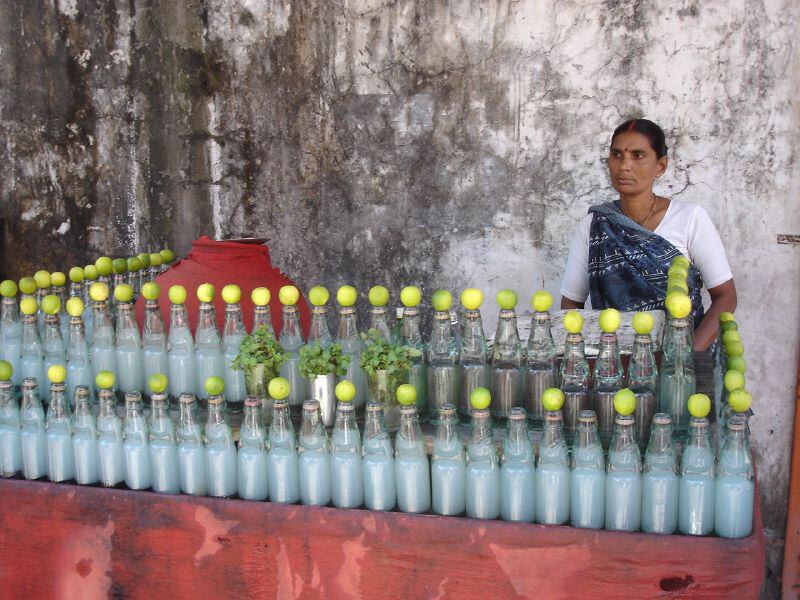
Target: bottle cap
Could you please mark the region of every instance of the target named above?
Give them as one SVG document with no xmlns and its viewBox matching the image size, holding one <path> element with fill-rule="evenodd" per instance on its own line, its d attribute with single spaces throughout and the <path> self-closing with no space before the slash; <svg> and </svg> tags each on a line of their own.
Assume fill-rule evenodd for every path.
<svg viewBox="0 0 800 600">
<path fill-rule="evenodd" d="M 455 406 L 451 403 L 446 403 L 438 409 L 439 418 L 451 417 L 456 414 L 456 410 Z"/>
<path fill-rule="evenodd" d="M 195 402 L 196 400 L 194 395 L 189 393 L 184 393 L 180 395 L 178 400 L 180 404 L 190 404 Z"/>
<path fill-rule="evenodd" d="M 660 425 L 664 426 L 672 424 L 672 419 L 670 414 L 666 413 L 656 413 L 653 418 L 653 425 Z"/>
<path fill-rule="evenodd" d="M 9 379 L 4 379 L 0 380 L 0 390 L 1 390 L 5 392 L 13 388 L 13 382 Z"/>
<path fill-rule="evenodd" d="M 381 403 L 373 401 L 367 402 L 366 411 L 367 414 L 374 414 L 383 412 L 383 407 Z"/>
<path fill-rule="evenodd" d="M 126 392 L 124 398 L 126 404 L 130 402 L 139 402 L 142 400 L 141 393 L 137 391 L 133 391 L 131 392 Z"/>
<path fill-rule="evenodd" d="M 221 395 L 211 395 L 207 401 L 209 406 L 217 406 L 225 404 L 225 398 Z"/>
<path fill-rule="evenodd" d="M 261 399 L 256 396 L 247 396 L 243 404 L 247 407 L 258 407 L 262 405 Z"/>
<path fill-rule="evenodd" d="M 634 417 L 631 415 L 624 415 L 618 413 L 615 417 L 615 423 L 621 425 L 625 425 L 625 426 L 634 424 Z"/>
<path fill-rule="evenodd" d="M 352 412 L 356 409 L 351 402 L 344 402 L 340 401 L 337 405 L 337 411 L 343 413 L 347 413 Z"/>
<path fill-rule="evenodd" d="M 22 386 L 23 390 L 30 391 L 38 388 L 38 383 L 36 379 L 31 377 L 28 377 L 23 380 Z"/>
<path fill-rule="evenodd" d="M 74 395 L 76 403 L 78 399 L 86 400 L 89 396 L 89 388 L 84 385 L 75 386 Z"/>
<path fill-rule="evenodd" d="M 61 393 L 65 391 L 66 389 L 66 383 L 64 382 L 52 382 L 50 386 L 51 391 L 54 393 Z"/>
<path fill-rule="evenodd" d="M 554 411 L 545 411 L 544 416 L 544 421 L 549 422 L 557 422 L 555 421 L 562 422 L 562 415 L 560 410 L 556 410 Z"/>
<path fill-rule="evenodd" d="M 509 411 L 508 416 L 508 420 L 511 422 L 525 422 L 527 419 L 527 414 L 524 408 L 520 407 L 514 407 Z"/>
<path fill-rule="evenodd" d="M 303 402 L 303 412 L 309 411 L 309 412 L 313 411 L 315 412 L 319 410 L 320 404 L 318 400 L 314 399 L 310 399 Z"/>
<path fill-rule="evenodd" d="M 708 419 L 704 417 L 692 417 L 689 422 L 689 427 L 698 428 L 703 428 L 708 427 L 709 423 Z"/>
<path fill-rule="evenodd" d="M 582 423 L 595 423 L 597 420 L 596 414 L 594 410 L 580 410 L 578 417 L 578 421 Z"/>
<path fill-rule="evenodd" d="M 461 305 L 468 310 L 478 310 L 483 302 L 483 294 L 481 290 L 476 288 L 467 288 L 462 291 L 460 298 Z"/>
<path fill-rule="evenodd" d="M 746 429 L 747 425 L 747 420 L 743 415 L 739 414 L 733 414 L 728 420 L 726 426 L 728 430 L 733 431 L 741 431 Z"/>
<path fill-rule="evenodd" d="M 100 401 L 114 399 L 116 395 L 112 389 L 99 389 L 98 394 L 98 398 Z"/>
<path fill-rule="evenodd" d="M 401 416 L 404 415 L 409 415 L 416 414 L 417 410 L 415 405 L 411 404 L 413 405 L 401 405 L 400 410 Z"/>
</svg>

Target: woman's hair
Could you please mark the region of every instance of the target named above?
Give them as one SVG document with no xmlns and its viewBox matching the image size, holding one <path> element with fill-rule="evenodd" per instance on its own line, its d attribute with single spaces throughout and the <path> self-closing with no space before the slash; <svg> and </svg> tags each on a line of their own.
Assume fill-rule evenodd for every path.
<svg viewBox="0 0 800 600">
<path fill-rule="evenodd" d="M 649 141 L 651 147 L 654 151 L 659 159 L 667 155 L 668 148 L 665 141 L 665 132 L 655 123 L 646 119 L 630 119 L 618 126 L 614 131 L 611 142 L 620 134 L 628 132 L 636 132 L 645 136 Z"/>
</svg>

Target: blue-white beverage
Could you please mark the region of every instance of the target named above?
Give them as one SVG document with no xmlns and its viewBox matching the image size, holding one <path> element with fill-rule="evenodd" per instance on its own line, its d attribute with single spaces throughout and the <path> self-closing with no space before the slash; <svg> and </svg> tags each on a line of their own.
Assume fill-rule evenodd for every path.
<svg viewBox="0 0 800 600">
<path fill-rule="evenodd" d="M 488 409 L 474 409 L 472 415 L 472 421 L 467 451 L 466 484 L 466 513 L 468 517 L 484 519 L 496 519 L 500 513 L 500 471 L 497 458 L 497 453 L 491 430 L 491 415 Z"/>
<path fill-rule="evenodd" d="M 564 524 L 570 517 L 570 477 L 569 462 L 566 444 L 562 431 L 562 420 L 561 411 L 545 411 L 543 437 L 540 444 L 538 461 L 536 467 L 535 487 L 536 495 L 535 505 L 536 515 L 536 522 L 544 524 Z"/>
<path fill-rule="evenodd" d="M 20 373 L 23 380 L 30 378 L 35 380 L 40 388 L 44 388 L 50 385 L 45 376 L 42 347 L 39 335 L 36 314 L 29 315 L 24 315 L 22 319 L 22 334 L 21 355 L 19 363 L 20 367 Z M 46 396 L 43 390 L 42 396 Z"/>
<path fill-rule="evenodd" d="M 97 431 L 95 417 L 91 411 L 90 398 L 90 389 L 86 386 L 78 386 L 75 393 L 75 409 L 73 443 L 75 459 L 75 480 L 78 484 L 91 485 L 99 482 L 98 446 Z"/>
<path fill-rule="evenodd" d="M 99 406 L 99 414 L 97 418 L 99 472 L 100 483 L 106 487 L 113 487 L 125 480 L 125 462 L 123 446 L 123 424 L 116 412 L 116 401 L 114 391 L 110 389 L 101 389 L 98 394 Z"/>
<path fill-rule="evenodd" d="M 94 398 L 94 384 L 88 345 L 85 336 L 85 329 L 82 316 L 70 317 L 69 330 L 69 348 L 67 352 L 67 379 L 68 393 L 74 406 L 76 389 L 80 386 L 86 387 L 89 394 L 90 406 Z"/>
<path fill-rule="evenodd" d="M 62 482 L 74 479 L 75 473 L 74 453 L 72 440 L 73 428 L 73 421 L 65 395 L 66 387 L 65 383 L 52 383 L 50 396 L 51 400 L 48 408 L 46 420 L 48 465 L 47 470 L 48 480 L 55 482 Z"/>
<path fill-rule="evenodd" d="M 196 387 L 200 399 L 207 400 L 209 396 L 205 389 L 205 381 L 211 377 L 224 377 L 224 368 L 221 341 L 217 324 L 213 302 L 201 302 L 199 311 L 197 328 L 195 334 L 195 354 L 197 382 Z"/>
<path fill-rule="evenodd" d="M 715 459 L 710 437 L 710 426 L 707 418 L 692 418 L 689 423 L 689 435 L 683 451 L 681 466 L 681 478 L 679 491 L 678 528 L 681 533 L 692 535 L 708 535 L 714 531 L 715 506 Z"/>
<path fill-rule="evenodd" d="M 125 459 L 125 482 L 128 488 L 135 490 L 146 489 L 150 487 L 152 478 L 152 470 L 149 446 L 149 436 L 143 412 L 141 393 L 137 392 L 127 392 L 125 396 L 126 417 L 124 422 L 123 435 L 123 447 Z"/>
<path fill-rule="evenodd" d="M 10 477 L 22 470 L 22 459 L 20 435 L 20 410 L 14 392 L 13 380 L 0 381 L 0 474 L 4 477 Z"/>
<path fill-rule="evenodd" d="M 715 494 L 715 530 L 718 536 L 728 538 L 742 538 L 750 535 L 752 531 L 754 495 L 754 472 L 748 438 L 746 430 L 747 424 L 746 417 L 737 414 L 730 417 L 726 425 L 726 434 L 724 443 L 720 452 Z"/>
<path fill-rule="evenodd" d="M 406 306 L 403 311 L 403 317 L 401 331 L 401 344 L 413 349 L 414 353 L 411 358 L 412 365 L 408 372 L 406 382 L 414 387 L 417 393 L 416 405 L 419 419 L 427 418 L 427 366 L 424 359 L 426 348 L 421 332 L 419 306 Z"/>
<path fill-rule="evenodd" d="M 642 482 L 642 531 L 650 533 L 672 534 L 677 529 L 679 489 L 678 467 L 675 449 L 672 440 L 672 423 L 670 415 L 658 412 L 653 419 L 649 444 L 646 452 Z"/>
<path fill-rule="evenodd" d="M 22 343 L 22 324 L 20 320 L 18 306 L 16 297 L 3 297 L 0 303 L 0 360 L 4 360 L 10 363 L 12 367 L 12 382 L 15 387 L 21 386 L 23 378 L 20 366 L 20 362 Z"/>
<path fill-rule="evenodd" d="M 269 493 L 268 454 L 267 433 L 264 428 L 261 410 L 262 406 L 261 399 L 252 395 L 244 401 L 244 418 L 240 433 L 238 453 L 238 494 L 242 499 L 251 500 L 267 500 Z"/>
<path fill-rule="evenodd" d="M 144 320 L 142 335 L 142 351 L 144 382 L 149 381 L 150 377 L 157 374 L 167 374 L 169 370 L 167 354 L 167 339 L 165 326 L 162 317 L 158 299 L 148 299 L 145 301 Z"/>
<path fill-rule="evenodd" d="M 615 429 L 608 455 L 606 482 L 606 510 L 605 527 L 610 530 L 635 531 L 639 529 L 641 524 L 641 501 L 642 491 L 641 468 L 641 458 L 637 440 L 634 431 L 634 419 L 632 415 L 617 415 L 615 421 Z"/>
<path fill-rule="evenodd" d="M 452 403 L 446 403 L 439 408 L 439 414 L 436 419 L 437 425 L 431 462 L 431 483 L 432 505 L 433 512 L 440 515 L 453 516 L 462 514 L 466 509 L 466 460 L 464 448 L 458 432 L 458 420 L 455 407 Z"/>
<path fill-rule="evenodd" d="M 597 428 L 597 419 L 593 410 L 584 410 L 579 414 L 577 434 L 573 448 L 571 463 L 570 490 L 570 521 L 574 527 L 597 529 L 603 528 L 605 521 L 605 486 L 606 476 L 603 450 Z"/>
<path fill-rule="evenodd" d="M 337 408 L 336 421 L 332 432 L 330 465 L 331 469 L 331 497 L 333 505 L 338 508 L 359 508 L 364 502 L 362 471 L 361 440 L 355 418 L 355 407 L 353 403 L 340 401 Z"/>
<path fill-rule="evenodd" d="M 268 466 L 270 501 L 290 504 L 297 502 L 300 498 L 298 457 L 294 432 L 289 414 L 289 408 L 287 398 L 273 400 L 273 416 L 269 430 L 269 453 Z"/>
<path fill-rule="evenodd" d="M 39 398 L 37 381 L 31 377 L 23 381 L 22 388 L 22 400 L 20 414 L 21 431 L 20 435 L 22 466 L 23 476 L 27 479 L 38 479 L 47 475 L 47 442 L 45 418 L 44 412 Z"/>
<path fill-rule="evenodd" d="M 239 353 L 239 346 L 246 333 L 242 318 L 241 308 L 239 304 L 226 304 L 226 315 L 222 341 L 224 370 L 225 391 L 226 399 L 231 409 L 238 410 L 243 404 L 247 395 L 244 373 L 243 369 L 235 369 L 232 365 Z"/>
<path fill-rule="evenodd" d="M 169 395 L 174 398 L 178 398 L 183 394 L 195 395 L 197 388 L 196 366 L 194 350 L 195 346 L 189 325 L 188 316 L 185 306 L 181 304 L 173 304 L 171 310 L 171 322 L 168 341 L 168 365 Z"/>
<path fill-rule="evenodd" d="M 50 367 L 57 365 L 66 365 L 66 352 L 64 342 L 61 333 L 58 314 L 47 314 L 45 320 L 45 334 L 43 342 L 43 371 L 46 376 Z M 50 401 L 49 392 L 45 397 L 46 401 Z"/>
<path fill-rule="evenodd" d="M 503 520 L 522 522 L 532 522 L 535 518 L 535 459 L 532 445 L 529 438 L 527 428 L 527 417 L 525 409 L 518 407 L 510 411 L 508 417 L 508 429 L 504 444 L 503 456 L 500 471 L 500 515 Z"/>
<path fill-rule="evenodd" d="M 402 406 L 400 410 L 400 425 L 395 442 L 395 477 L 397 501 L 397 506 L 402 512 L 415 513 L 425 513 L 431 508 L 430 467 L 425 448 L 425 443 L 418 420 L 416 405 Z"/>
<path fill-rule="evenodd" d="M 201 424 L 199 418 L 199 409 L 195 397 L 191 394 L 181 394 L 179 398 L 179 423 L 177 432 L 178 442 L 178 454 L 180 489 L 182 493 L 200 496 L 207 495 L 207 469 L 206 450 L 204 445 Z"/>
<path fill-rule="evenodd" d="M 355 306 L 341 306 L 339 310 L 339 323 L 335 342 L 341 345 L 343 355 L 350 356 L 350 361 L 348 365 L 346 374 L 339 379 L 352 382 L 356 389 L 356 395 L 352 402 L 358 414 L 363 417 L 367 394 L 367 377 L 359 362 L 363 346 L 357 327 Z"/>
<path fill-rule="evenodd" d="M 118 372 L 118 389 L 123 393 L 136 392 L 142 392 L 144 388 L 144 376 L 142 351 L 140 333 L 133 312 L 132 304 L 125 302 L 120 302 L 117 307 L 116 352 L 116 357 Z"/>
<path fill-rule="evenodd" d="M 180 493 L 180 481 L 177 444 L 177 437 L 170 413 L 167 393 L 153 393 L 151 397 L 151 412 L 149 422 L 149 447 L 152 471 L 151 486 L 152 490 L 159 493 L 176 494 Z"/>
<path fill-rule="evenodd" d="M 308 381 L 301 375 L 299 365 L 300 361 L 299 350 L 304 344 L 303 338 L 296 307 L 292 305 L 283 305 L 283 322 L 279 340 L 282 349 L 290 355 L 280 368 L 280 376 L 288 380 L 290 389 L 288 401 L 292 415 L 300 414 L 303 402 L 309 397 Z"/>
<path fill-rule="evenodd" d="M 392 510 L 396 503 L 395 473 L 393 451 L 391 442 L 383 420 L 383 409 L 381 404 L 377 402 L 367 403 L 362 452 L 362 468 L 364 495 L 364 506 L 370 510 Z"/>
<path fill-rule="evenodd" d="M 93 302 L 93 313 L 94 323 L 93 340 L 91 348 L 91 360 L 94 380 L 100 371 L 109 371 L 115 375 L 115 380 L 119 381 L 119 375 L 117 367 L 115 335 L 108 310 L 108 301 Z"/>
<path fill-rule="evenodd" d="M 327 505 L 331 500 L 330 459 L 327 435 L 321 419 L 319 402 L 313 399 L 304 402 L 299 444 L 299 477 L 300 499 L 303 504 L 321 506 Z"/>
<path fill-rule="evenodd" d="M 227 414 L 224 397 L 220 395 L 211 395 L 208 400 L 208 416 L 205 429 L 206 441 L 208 495 L 218 497 L 229 497 L 235 495 L 238 491 L 238 468 L 236 447 Z"/>
</svg>

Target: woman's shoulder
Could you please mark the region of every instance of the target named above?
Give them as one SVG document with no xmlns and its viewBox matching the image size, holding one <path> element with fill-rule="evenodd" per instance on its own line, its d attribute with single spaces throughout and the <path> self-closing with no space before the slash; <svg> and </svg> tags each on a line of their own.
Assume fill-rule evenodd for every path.
<svg viewBox="0 0 800 600">
<path fill-rule="evenodd" d="M 699 222 L 711 222 L 707 210 L 701 205 L 694 202 L 690 202 L 681 200 L 671 199 L 665 218 L 674 225 L 689 226 Z"/>
</svg>

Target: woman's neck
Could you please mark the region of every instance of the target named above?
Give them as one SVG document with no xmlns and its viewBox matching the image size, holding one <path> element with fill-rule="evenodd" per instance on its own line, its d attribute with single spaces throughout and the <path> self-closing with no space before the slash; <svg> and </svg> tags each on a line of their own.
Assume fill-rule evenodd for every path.
<svg viewBox="0 0 800 600">
<path fill-rule="evenodd" d="M 637 194 L 620 194 L 620 206 L 624 214 L 640 225 L 647 228 L 652 229 L 658 224 L 656 218 L 661 211 L 661 203 L 659 198 L 651 189 Z"/>
</svg>

